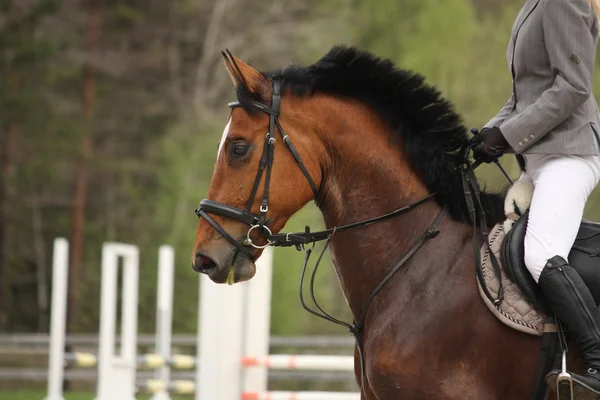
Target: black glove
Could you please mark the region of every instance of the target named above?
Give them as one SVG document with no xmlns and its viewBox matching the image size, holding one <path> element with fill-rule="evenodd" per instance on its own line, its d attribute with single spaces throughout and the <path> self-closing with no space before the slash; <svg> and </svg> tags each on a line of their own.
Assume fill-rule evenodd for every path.
<svg viewBox="0 0 600 400">
<path fill-rule="evenodd" d="M 476 160 L 480 160 L 486 163 L 490 163 L 495 161 L 503 155 L 510 147 L 499 128 L 497 127 L 490 128 L 484 128 L 471 139 L 471 143 L 476 145 L 473 148 L 473 155 Z"/>
</svg>

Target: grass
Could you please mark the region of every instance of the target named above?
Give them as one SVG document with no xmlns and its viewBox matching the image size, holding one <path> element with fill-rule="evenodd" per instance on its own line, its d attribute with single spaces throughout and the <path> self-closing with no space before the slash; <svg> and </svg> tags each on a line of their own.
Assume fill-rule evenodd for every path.
<svg viewBox="0 0 600 400">
<path fill-rule="evenodd" d="M 46 392 L 34 391 L 18 390 L 20 391 L 0 391 L 0 400 L 44 400 L 46 396 Z M 95 397 L 94 393 L 90 392 L 70 392 L 65 394 L 65 400 L 93 400 Z M 137 400 L 149 400 L 151 396 L 149 395 L 141 395 L 137 396 Z M 193 397 L 172 397 L 173 400 L 189 400 Z"/>
</svg>

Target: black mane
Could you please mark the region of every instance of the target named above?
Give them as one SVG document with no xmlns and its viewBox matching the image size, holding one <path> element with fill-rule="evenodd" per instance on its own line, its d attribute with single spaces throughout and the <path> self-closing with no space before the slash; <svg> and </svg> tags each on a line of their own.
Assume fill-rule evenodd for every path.
<svg viewBox="0 0 600 400">
<path fill-rule="evenodd" d="M 316 92 L 360 100 L 372 107 L 404 142 L 409 162 L 431 192 L 437 192 L 436 199 L 440 205 L 446 207 L 452 217 L 458 220 L 469 221 L 459 171 L 455 168 L 460 164 L 461 149 L 468 142 L 467 131 L 451 103 L 444 99 L 436 88 L 426 84 L 423 76 L 413 72 L 396 68 L 393 63 L 352 47 L 336 46 L 314 64 L 306 67 L 292 66 L 279 71 L 264 74 L 269 77 L 281 79 L 283 87 L 300 96 L 310 96 Z M 503 200 L 499 194 L 484 193 L 481 198 L 488 215 L 488 223 L 496 223 L 503 218 L 502 206 Z M 242 90 L 237 92 L 240 102 L 252 95 Z"/>
</svg>

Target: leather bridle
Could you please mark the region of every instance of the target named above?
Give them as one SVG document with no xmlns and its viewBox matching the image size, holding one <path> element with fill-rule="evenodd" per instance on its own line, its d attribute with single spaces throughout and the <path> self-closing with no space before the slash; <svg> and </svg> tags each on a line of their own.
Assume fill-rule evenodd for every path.
<svg viewBox="0 0 600 400">
<path fill-rule="evenodd" d="M 270 107 L 257 101 L 249 101 L 248 106 L 269 115 L 269 129 L 266 135 L 258 170 L 254 182 L 251 193 L 244 209 L 238 208 L 225 204 L 206 199 L 201 201 L 199 208 L 195 210 L 197 216 L 203 218 L 241 253 L 254 262 L 255 258 L 249 251 L 250 247 L 260 249 L 272 245 L 279 245 L 280 235 L 273 235 L 268 225 L 273 221 L 267 218 L 271 173 L 274 160 L 274 150 L 276 141 L 275 132 L 279 131 L 283 141 L 293 156 L 312 189 L 315 200 L 318 196 L 319 190 L 290 139 L 281 126 L 279 119 L 281 96 L 281 82 L 273 79 L 272 94 L 272 102 Z M 247 224 L 249 228 L 245 240 L 241 243 L 230 236 L 208 213 L 227 217 Z M 265 183 L 258 215 L 252 213 L 251 209 L 262 179 L 263 173 L 265 173 Z M 254 229 L 260 232 L 267 241 L 266 245 L 256 245 L 249 236 Z M 243 106 L 240 102 L 234 102 L 228 105 L 231 109 Z"/>
<path fill-rule="evenodd" d="M 251 193 L 244 209 L 239 208 L 207 199 L 202 200 L 195 212 L 198 217 L 204 219 L 241 253 L 254 262 L 255 257 L 250 253 L 249 248 L 255 248 L 260 249 L 268 246 L 283 247 L 295 246 L 299 248 L 304 245 L 326 240 L 335 232 L 340 232 L 354 228 L 371 225 L 407 212 L 433 198 L 435 193 L 430 194 L 409 205 L 380 216 L 317 232 L 311 232 L 308 226 L 304 232 L 290 233 L 279 233 L 273 234 L 268 226 L 273 220 L 267 218 L 271 172 L 274 160 L 275 132 L 279 132 L 283 140 L 312 189 L 314 200 L 319 199 L 319 190 L 288 135 L 284 131 L 279 121 L 281 94 L 281 81 L 273 79 L 272 101 L 271 106 L 252 100 L 246 100 L 243 104 L 239 102 L 228 103 L 230 108 L 246 106 L 265 113 L 269 115 L 269 130 L 266 135 L 261 158 Z M 209 214 L 219 215 L 247 224 L 249 228 L 245 239 L 241 242 L 237 241 L 222 228 Z M 258 215 L 251 212 L 251 208 L 253 204 L 261 182 L 263 173 L 265 173 L 265 183 Z M 257 245 L 249 238 L 253 230 L 259 231 L 268 242 L 264 245 Z"/>
</svg>

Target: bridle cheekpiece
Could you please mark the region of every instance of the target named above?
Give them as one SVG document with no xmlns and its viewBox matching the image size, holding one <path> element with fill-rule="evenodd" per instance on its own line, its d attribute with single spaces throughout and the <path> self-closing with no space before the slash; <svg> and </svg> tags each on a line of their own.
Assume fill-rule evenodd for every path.
<svg viewBox="0 0 600 400">
<path fill-rule="evenodd" d="M 272 88 L 272 98 L 271 107 L 257 101 L 249 101 L 249 106 L 269 115 L 269 129 L 266 135 L 258 170 L 254 182 L 251 193 L 244 209 L 206 199 L 201 201 L 199 208 L 195 210 L 197 216 L 203 218 L 240 252 L 254 262 L 255 257 L 250 253 L 249 248 L 261 249 L 271 245 L 276 246 L 294 245 L 299 242 L 291 239 L 297 238 L 297 234 L 286 234 L 282 244 L 280 235 L 274 235 L 268 225 L 274 221 L 266 218 L 269 207 L 269 192 L 272 168 L 274 160 L 274 150 L 276 142 L 276 131 L 278 131 L 287 147 L 312 188 L 314 199 L 318 198 L 319 191 L 314 181 L 310 175 L 289 137 L 284 131 L 279 121 L 281 97 L 281 81 L 274 78 Z M 246 224 L 250 227 L 245 238 L 241 243 L 226 232 L 209 214 L 224 216 Z M 251 209 L 262 179 L 263 173 L 265 173 L 265 183 L 258 215 L 252 213 Z M 256 245 L 250 237 L 253 230 L 260 232 L 266 240 L 266 245 Z M 227 104 L 231 109 L 243 106 L 239 101 Z"/>
</svg>

